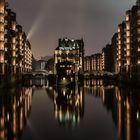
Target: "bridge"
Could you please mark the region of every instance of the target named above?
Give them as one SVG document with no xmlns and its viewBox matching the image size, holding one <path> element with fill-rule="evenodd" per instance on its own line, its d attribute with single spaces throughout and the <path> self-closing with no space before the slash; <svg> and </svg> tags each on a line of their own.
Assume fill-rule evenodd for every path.
<svg viewBox="0 0 140 140">
<path fill-rule="evenodd" d="M 112 77 L 116 75 L 118 73 L 114 73 L 105 71 L 94 71 L 90 72 L 84 72 L 84 78 L 92 78 L 105 77 Z"/>
<path fill-rule="evenodd" d="M 43 78 L 48 76 L 50 74 L 45 70 L 35 70 L 37 71 L 30 72 L 22 73 L 22 76 L 25 78 Z"/>
<path fill-rule="evenodd" d="M 84 83 L 85 87 L 96 86 L 103 86 L 105 83 L 105 85 L 109 85 L 114 83 L 114 85 L 117 78 L 118 73 L 117 75 L 117 73 L 113 73 L 104 71 L 93 71 L 91 72 L 85 72 L 84 75 Z"/>
<path fill-rule="evenodd" d="M 22 81 L 24 86 L 40 86 L 38 87 L 43 86 L 48 86 L 48 77 L 49 73 L 47 71 L 43 70 L 38 70 L 36 71 L 24 73 L 22 75 Z"/>
</svg>

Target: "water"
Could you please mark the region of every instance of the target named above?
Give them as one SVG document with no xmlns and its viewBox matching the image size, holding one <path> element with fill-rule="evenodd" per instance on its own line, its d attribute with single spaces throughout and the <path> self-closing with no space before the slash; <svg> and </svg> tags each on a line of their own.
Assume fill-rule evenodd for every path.
<svg viewBox="0 0 140 140">
<path fill-rule="evenodd" d="M 29 87 L 27 88 L 23 87 L 10 89 L 1 90 L 0 93 L 0 140 L 45 140 L 47 139 L 52 140 L 59 139 L 63 140 L 65 139 L 72 140 L 70 139 L 77 140 L 77 139 L 84 140 L 140 140 L 140 119 L 139 115 L 140 111 L 140 100 L 139 89 L 130 89 L 120 88 L 112 86 L 108 86 L 96 85 L 91 88 L 87 87 L 79 87 L 74 89 L 60 88 L 53 89 L 52 87 L 47 88 L 43 87 L 33 88 Z"/>
</svg>

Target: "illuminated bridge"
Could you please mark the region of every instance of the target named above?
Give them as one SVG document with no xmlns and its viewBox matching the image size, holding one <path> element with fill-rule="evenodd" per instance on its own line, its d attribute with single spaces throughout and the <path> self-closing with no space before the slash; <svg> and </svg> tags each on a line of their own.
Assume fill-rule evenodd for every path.
<svg viewBox="0 0 140 140">
<path fill-rule="evenodd" d="M 48 76 L 49 75 L 47 71 L 43 70 L 38 70 L 36 71 L 24 73 L 21 75 L 25 78 L 44 78 Z"/>
<path fill-rule="evenodd" d="M 91 72 L 85 72 L 84 74 L 84 78 L 90 78 L 95 77 L 93 78 L 100 77 L 112 77 L 116 75 L 118 73 L 114 73 L 103 71 L 93 71 Z"/>
<path fill-rule="evenodd" d="M 47 71 L 41 70 L 37 70 L 39 71 L 36 71 L 25 73 L 22 74 L 22 81 L 24 86 L 48 86 L 49 82 L 48 84 L 48 75 L 49 75 Z"/>
</svg>

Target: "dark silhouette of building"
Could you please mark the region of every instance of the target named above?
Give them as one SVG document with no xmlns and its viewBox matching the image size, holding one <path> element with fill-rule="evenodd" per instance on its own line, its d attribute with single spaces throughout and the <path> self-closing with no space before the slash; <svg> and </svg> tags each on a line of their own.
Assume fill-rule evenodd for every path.
<svg viewBox="0 0 140 140">
<path fill-rule="evenodd" d="M 115 33 L 112 38 L 111 42 L 112 48 L 112 52 L 113 57 L 112 60 L 113 58 L 112 62 L 113 60 L 112 67 L 112 72 L 117 72 L 117 52 L 118 38 L 118 33 Z"/>
<path fill-rule="evenodd" d="M 114 51 L 113 47 L 115 47 L 111 44 L 107 44 L 106 47 L 105 46 L 102 50 L 102 58 L 103 64 L 102 62 L 103 66 L 103 71 L 112 72 L 114 72 L 115 68 L 113 67 L 115 67 L 114 60 L 114 55 L 113 51 Z"/>
</svg>

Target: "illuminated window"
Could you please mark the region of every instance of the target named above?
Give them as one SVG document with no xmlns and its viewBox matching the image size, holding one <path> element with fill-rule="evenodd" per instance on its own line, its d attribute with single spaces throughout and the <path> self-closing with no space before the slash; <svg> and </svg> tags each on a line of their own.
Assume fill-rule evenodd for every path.
<svg viewBox="0 0 140 140">
<path fill-rule="evenodd" d="M 4 16 L 1 16 L 0 14 L 0 22 L 4 23 Z"/>
<path fill-rule="evenodd" d="M 0 31 L 3 32 L 4 32 L 4 25 L 0 25 Z"/>
<path fill-rule="evenodd" d="M 121 32 L 121 30 L 119 26 L 118 28 L 118 32 Z"/>
<path fill-rule="evenodd" d="M 16 52 L 14 50 L 12 54 L 13 56 L 14 58 L 16 56 Z"/>
<path fill-rule="evenodd" d="M 130 36 L 130 32 L 128 30 L 126 33 L 126 36 Z"/>
<path fill-rule="evenodd" d="M 126 15 L 126 21 L 129 21 L 130 17 L 129 19 L 129 15 Z"/>
<path fill-rule="evenodd" d="M 126 41 L 128 43 L 130 43 L 130 38 L 127 38 Z"/>
<path fill-rule="evenodd" d="M 127 45 L 126 48 L 128 51 L 130 49 L 130 45 Z"/>
<path fill-rule="evenodd" d="M 138 25 L 140 25 L 140 19 L 138 19 L 137 22 Z"/>
<path fill-rule="evenodd" d="M 119 51 L 121 49 L 121 45 L 119 45 L 118 47 Z"/>
<path fill-rule="evenodd" d="M 4 63 L 4 53 L 2 52 L 0 52 L 0 63 Z"/>
<path fill-rule="evenodd" d="M 140 29 L 137 29 L 137 33 L 140 34 Z"/>
<path fill-rule="evenodd" d="M 138 9 L 137 14 L 140 15 L 140 10 L 139 11 Z"/>
<path fill-rule="evenodd" d="M 130 30 L 130 24 L 127 24 L 126 27 L 127 30 Z"/>
<path fill-rule="evenodd" d="M 22 33 L 19 34 L 19 39 L 22 40 Z"/>
<path fill-rule="evenodd" d="M 120 41 L 119 39 L 118 44 L 121 44 L 121 40 Z"/>
<path fill-rule="evenodd" d="M 130 56 L 130 51 L 127 51 L 127 56 Z"/>
<path fill-rule="evenodd" d="M 14 43 L 16 43 L 16 38 L 13 38 L 12 41 Z"/>
<path fill-rule="evenodd" d="M 127 59 L 127 65 L 130 65 L 130 59 Z"/>
<path fill-rule="evenodd" d="M 4 43 L 2 42 L 0 42 L 0 50 L 4 50 Z"/>
<path fill-rule="evenodd" d="M 16 45 L 13 45 L 13 50 L 17 49 L 16 48 Z"/>
<path fill-rule="evenodd" d="M 121 39 L 121 35 L 119 33 L 118 35 L 118 39 Z"/>
<path fill-rule="evenodd" d="M 0 6 L 0 13 L 4 13 L 4 4 Z"/>
<path fill-rule="evenodd" d="M 13 22 L 12 28 L 15 32 L 16 28 L 16 24 L 17 23 Z"/>
<path fill-rule="evenodd" d="M 120 68 L 121 64 L 119 61 L 119 66 Z"/>
<path fill-rule="evenodd" d="M 119 49 L 118 54 L 121 55 L 121 51 Z"/>
</svg>

